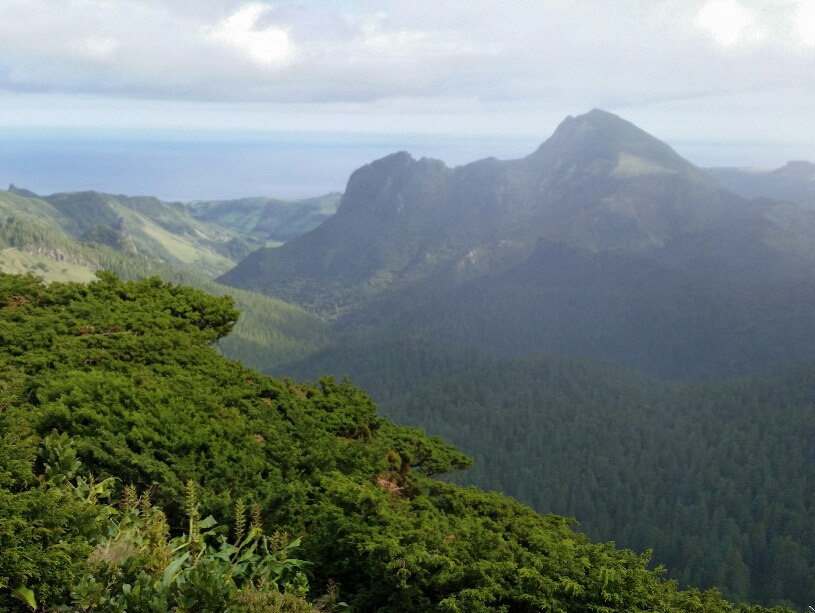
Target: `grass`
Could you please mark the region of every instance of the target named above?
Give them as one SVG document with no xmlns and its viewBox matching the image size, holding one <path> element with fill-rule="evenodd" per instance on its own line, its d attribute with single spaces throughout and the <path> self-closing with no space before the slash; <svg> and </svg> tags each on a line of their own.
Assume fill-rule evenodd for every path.
<svg viewBox="0 0 815 613">
<path fill-rule="evenodd" d="M 668 174 L 673 172 L 673 171 L 648 161 L 637 156 L 620 152 L 617 165 L 613 171 L 611 176 L 628 177 L 651 174 Z"/>
<path fill-rule="evenodd" d="M 43 255 L 24 253 L 15 248 L 0 250 L 0 271 L 10 274 L 32 274 L 41 278 L 46 283 L 59 282 L 63 283 L 74 282 L 87 283 L 95 279 L 94 272 L 83 266 L 61 261 L 56 261 Z"/>
</svg>

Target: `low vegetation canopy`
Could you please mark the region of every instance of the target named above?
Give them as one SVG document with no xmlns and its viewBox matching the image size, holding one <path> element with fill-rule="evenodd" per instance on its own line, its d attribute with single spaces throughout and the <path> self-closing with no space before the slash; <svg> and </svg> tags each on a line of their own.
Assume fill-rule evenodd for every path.
<svg viewBox="0 0 815 613">
<path fill-rule="evenodd" d="M 267 377 L 221 357 L 211 345 L 230 331 L 238 316 L 231 299 L 152 279 L 128 283 L 102 272 L 91 285 L 53 283 L 47 287 L 34 277 L 0 275 L 0 547 L 0 611 L 25 611 L 30 605 L 104 611 L 114 599 L 125 610 L 228 610 L 284 610 L 279 599 L 246 592 L 240 576 L 217 570 L 219 547 L 227 560 L 251 531 L 240 534 L 243 504 L 256 504 L 253 523 L 301 541 L 289 566 L 304 574 L 311 591 L 303 592 L 304 581 L 277 577 L 274 591 L 311 599 L 338 591 L 355 612 L 486 611 L 734 611 L 716 592 L 682 591 L 648 567 L 648 557 L 607 544 L 593 544 L 560 516 L 542 516 L 508 497 L 443 482 L 437 476 L 469 467 L 470 460 L 439 439 L 379 417 L 369 396 L 349 383 L 322 379 L 315 385 Z M 154 558 L 127 586 L 102 577 L 123 559 L 98 554 L 127 529 L 154 544 L 142 551 L 155 557 L 168 542 L 198 560 L 208 559 L 199 547 L 212 547 L 212 575 L 236 587 L 229 597 L 204 606 L 205 571 L 188 557 L 174 567 Z M 218 523 L 235 525 L 228 538 L 204 534 Z M 138 593 L 154 590 L 151 608 L 140 608 Z M 160 507 L 170 533 L 152 510 Z M 109 493 L 117 511 L 105 513 Z"/>
</svg>

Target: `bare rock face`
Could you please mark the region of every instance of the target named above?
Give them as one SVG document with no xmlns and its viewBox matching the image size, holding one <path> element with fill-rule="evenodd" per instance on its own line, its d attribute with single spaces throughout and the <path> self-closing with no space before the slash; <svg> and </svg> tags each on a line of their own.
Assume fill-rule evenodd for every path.
<svg viewBox="0 0 815 613">
<path fill-rule="evenodd" d="M 65 262 L 85 267 L 92 271 L 104 270 L 102 267 L 70 254 L 64 252 L 57 248 L 50 248 L 32 245 L 24 245 L 18 249 L 24 253 L 43 256 L 58 262 Z"/>
</svg>

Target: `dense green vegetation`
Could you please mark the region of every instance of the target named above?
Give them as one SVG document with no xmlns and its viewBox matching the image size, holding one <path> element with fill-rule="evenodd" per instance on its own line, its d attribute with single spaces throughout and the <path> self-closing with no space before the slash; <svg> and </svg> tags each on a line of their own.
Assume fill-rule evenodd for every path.
<svg viewBox="0 0 815 613">
<path fill-rule="evenodd" d="M 434 477 L 469 465 L 467 458 L 438 439 L 378 417 L 369 396 L 349 383 L 322 379 L 317 386 L 269 378 L 221 357 L 210 345 L 229 332 L 238 315 L 228 297 L 217 298 L 155 279 L 123 283 L 107 272 L 94 284 L 43 285 L 37 278 L 0 275 L 0 348 L 2 407 L 0 414 L 0 547 L 28 563 L 0 567 L 0 607 L 23 612 L 29 589 L 43 607 L 94 594 L 77 578 L 90 571 L 96 519 L 88 516 L 89 496 L 72 504 L 67 492 L 81 487 L 81 482 L 55 489 L 50 476 L 67 453 L 46 452 L 43 463 L 33 462 L 38 442 L 55 429 L 74 441 L 77 453 L 96 477 L 82 482 L 102 485 L 109 476 L 140 490 L 152 488 L 154 501 L 164 509 L 171 531 L 180 536 L 185 513 L 196 526 L 196 514 L 230 520 L 238 499 L 258 503 L 258 520 L 303 539 L 298 555 L 311 563 L 307 570 L 311 586 L 337 585 L 356 612 L 467 611 L 732 611 L 714 592 L 681 591 L 646 568 L 648 558 L 607 544 L 592 544 L 558 516 L 543 517 L 511 499 L 438 481 Z M 175 583 L 182 592 L 171 596 L 187 611 L 184 588 L 194 582 Z M 197 500 L 189 504 L 189 481 L 199 483 Z M 135 588 L 122 586 L 123 603 L 135 598 Z M 122 511 L 133 508 L 133 495 L 124 495 Z M 48 566 L 40 561 L 55 554 L 62 557 Z M 162 586 L 147 580 L 139 589 Z"/>
<path fill-rule="evenodd" d="M 330 193 L 324 196 L 299 200 L 288 200 L 260 197 L 221 201 L 194 201 L 186 204 L 192 216 L 199 220 L 215 224 L 221 227 L 233 230 L 243 237 L 250 237 L 264 245 L 268 242 L 284 243 L 294 239 L 315 228 L 335 213 L 342 194 Z"/>
<path fill-rule="evenodd" d="M 475 459 L 473 468 L 460 481 L 510 495 L 542 512 L 578 517 L 580 529 L 594 539 L 615 541 L 638 552 L 653 548 L 655 562 L 665 565 L 681 585 L 716 586 L 731 600 L 791 604 L 802 609 L 815 600 L 815 510 L 812 497 L 815 475 L 815 364 L 795 367 L 777 374 L 695 384 L 667 383 L 609 363 L 544 356 L 500 360 L 476 351 L 411 341 L 332 349 L 285 371 L 308 379 L 322 372 L 350 376 L 369 391 L 384 413 L 397 422 L 419 426 L 452 442 Z"/>
<path fill-rule="evenodd" d="M 219 347 L 229 357 L 243 360 L 247 365 L 269 369 L 290 361 L 304 358 L 327 344 L 327 326 L 316 317 L 297 307 L 275 299 L 223 286 L 189 271 L 176 269 L 167 264 L 139 254 L 119 251 L 104 244 L 93 242 L 79 242 L 33 222 L 11 217 L 0 221 L 0 249 L 14 249 L 49 257 L 39 264 L 54 274 L 54 280 L 87 280 L 88 268 L 111 270 L 123 278 L 134 280 L 150 276 L 158 276 L 167 281 L 193 286 L 216 296 L 231 294 L 242 311 L 242 315 L 232 334 L 220 342 Z M 57 271 L 68 266 L 76 267 L 81 264 L 83 274 L 79 279 L 74 271 L 60 279 Z M 38 275 L 44 272 L 34 268 L 30 271 Z M 0 253 L 0 266 L 4 263 Z"/>
<path fill-rule="evenodd" d="M 350 343 L 387 338 L 479 347 L 494 355 L 531 355 L 540 352 L 607 359 L 670 379 L 713 379 L 775 368 L 815 358 L 815 319 L 810 315 L 815 307 L 815 273 L 788 267 L 784 272 L 769 250 L 727 264 L 720 259 L 715 267 L 707 260 L 680 268 L 628 254 L 593 254 L 542 241 L 526 261 L 498 275 L 491 275 L 455 287 L 413 287 L 370 304 L 336 322 L 333 327 Z M 776 275 L 766 270 L 778 266 Z M 704 248 L 695 252 L 704 258 Z M 726 243 L 718 235 L 719 247 Z"/>
<path fill-rule="evenodd" d="M 107 504 L 117 481 L 113 476 L 99 482 L 84 474 L 72 442 L 64 433 L 46 435 L 39 452 L 43 473 L 33 480 L 30 459 L 9 454 L 30 451 L 14 436 L 19 433 L 5 419 L 0 426 L 0 467 L 12 468 L 0 486 L 0 537 L 4 553 L 0 565 L 0 610 L 55 610 L 78 612 L 122 613 L 126 611 L 197 611 L 299 613 L 313 610 L 302 597 L 309 592 L 304 562 L 290 557 L 300 542 L 280 532 L 264 536 L 258 505 L 253 505 L 250 525 L 243 501 L 236 503 L 234 538 L 230 538 L 212 516 L 201 519 L 195 482 L 188 481 L 185 505 L 189 523 L 184 534 L 170 539 L 165 514 L 151 503 L 149 490 L 140 496 L 133 486 L 124 486 L 118 508 Z M 328 594 L 320 602 L 335 605 L 336 595 Z"/>
</svg>

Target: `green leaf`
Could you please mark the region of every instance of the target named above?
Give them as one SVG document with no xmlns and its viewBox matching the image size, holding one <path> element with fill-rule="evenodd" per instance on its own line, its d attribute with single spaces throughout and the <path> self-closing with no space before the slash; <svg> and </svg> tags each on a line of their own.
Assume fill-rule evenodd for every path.
<svg viewBox="0 0 815 613">
<path fill-rule="evenodd" d="M 178 571 L 186 560 L 190 557 L 190 553 L 188 551 L 171 562 L 165 569 L 162 580 L 162 585 L 169 585 Z"/>
<path fill-rule="evenodd" d="M 36 610 L 37 606 L 34 594 L 32 590 L 22 585 L 15 589 L 12 589 L 12 593 L 19 599 L 26 603 L 30 608 Z"/>
<path fill-rule="evenodd" d="M 203 529 L 209 528 L 217 524 L 217 521 L 210 515 L 203 519 L 198 522 L 198 528 Z"/>
</svg>

